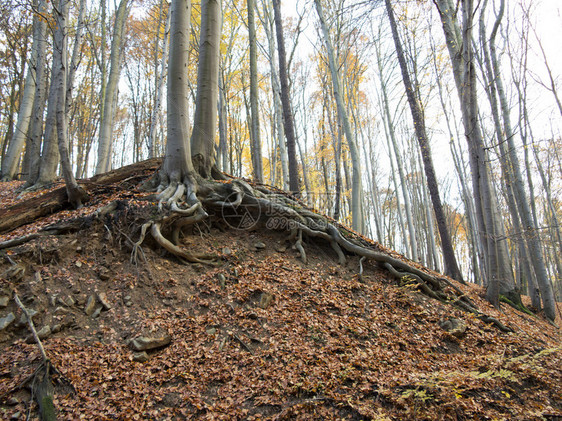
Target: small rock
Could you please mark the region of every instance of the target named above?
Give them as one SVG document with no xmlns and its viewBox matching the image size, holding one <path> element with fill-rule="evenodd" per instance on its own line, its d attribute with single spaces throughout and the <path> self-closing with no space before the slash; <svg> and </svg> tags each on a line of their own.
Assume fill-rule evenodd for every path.
<svg viewBox="0 0 562 421">
<path fill-rule="evenodd" d="M 60 324 L 57 324 L 53 325 L 53 326 L 51 330 L 52 333 L 57 333 L 61 331 L 63 326 Z"/>
<path fill-rule="evenodd" d="M 12 420 L 19 420 L 21 416 L 21 414 L 18 410 L 18 412 L 16 412 L 9 418 Z"/>
<path fill-rule="evenodd" d="M 258 315 L 254 312 L 250 312 L 246 313 L 245 317 L 249 319 L 256 320 L 258 319 Z"/>
<path fill-rule="evenodd" d="M 266 248 L 266 245 L 262 242 L 259 241 L 253 244 L 253 245 L 256 250 L 262 250 Z"/>
<path fill-rule="evenodd" d="M 22 314 L 17 324 L 20 327 L 26 325 L 27 325 L 28 321 L 27 318 L 25 314 Z M 33 309 L 27 309 L 27 311 L 30 315 L 32 319 L 38 314 L 38 311 L 37 311 Z"/>
<path fill-rule="evenodd" d="M 139 362 L 142 363 L 146 362 L 149 358 L 148 354 L 144 351 L 140 352 L 134 352 L 133 355 L 133 361 Z"/>
<path fill-rule="evenodd" d="M 67 307 L 71 307 L 75 305 L 76 303 L 76 302 L 72 296 L 70 295 L 63 300 L 63 304 L 67 306 Z"/>
<path fill-rule="evenodd" d="M 0 308 L 4 308 L 8 306 L 10 299 L 10 297 L 8 296 L 0 296 Z"/>
<path fill-rule="evenodd" d="M 79 268 L 83 267 L 82 266 L 82 262 L 80 261 L 76 261 L 75 266 Z"/>
<path fill-rule="evenodd" d="M 206 329 L 206 333 L 209 335 L 215 335 L 217 331 L 217 329 L 213 327 L 209 327 Z"/>
<path fill-rule="evenodd" d="M 76 252 L 79 253 L 81 253 L 83 249 L 81 248 L 83 247 L 79 246 L 76 248 Z"/>
<path fill-rule="evenodd" d="M 95 318 L 99 317 L 100 314 L 103 308 L 104 307 L 100 306 L 99 307 L 95 309 L 96 310 L 92 313 L 91 317 L 93 318 Z"/>
<path fill-rule="evenodd" d="M 6 404 L 10 406 L 14 406 L 19 404 L 20 402 L 20 400 L 18 398 L 14 397 L 9 397 L 11 398 L 7 399 Z"/>
<path fill-rule="evenodd" d="M 232 250 L 230 248 L 226 247 L 225 246 L 222 250 L 222 254 L 224 254 L 226 256 L 232 255 Z"/>
<path fill-rule="evenodd" d="M 37 284 L 38 283 L 42 281 L 42 277 L 40 272 L 38 271 L 37 270 L 34 274 L 34 280 Z"/>
<path fill-rule="evenodd" d="M 85 309 L 85 313 L 89 316 L 91 316 L 94 312 L 95 310 L 96 300 L 94 295 L 90 295 L 86 304 Z"/>
<path fill-rule="evenodd" d="M 105 270 L 100 271 L 99 275 L 98 273 L 99 278 L 103 281 L 108 281 L 111 277 L 109 272 L 106 268 Z"/>
<path fill-rule="evenodd" d="M 52 333 L 51 328 L 49 325 L 46 325 L 38 331 L 37 334 L 39 338 L 40 339 L 44 339 L 48 337 Z"/>
<path fill-rule="evenodd" d="M 38 331 L 37 330 L 37 335 L 41 341 L 42 340 L 43 340 L 50 336 L 52 332 L 50 325 L 46 325 Z M 29 335 L 26 339 L 26 343 L 34 343 L 35 339 L 33 335 Z"/>
<path fill-rule="evenodd" d="M 131 301 L 132 297 L 129 295 L 128 295 L 124 297 L 124 301 Z"/>
<path fill-rule="evenodd" d="M 464 321 L 456 318 L 451 318 L 440 322 L 440 327 L 446 331 L 453 336 L 458 338 L 462 338 L 466 333 L 467 327 Z"/>
<path fill-rule="evenodd" d="M 127 307 L 131 307 L 132 306 L 132 302 L 130 301 L 126 301 L 125 304 Z"/>
<path fill-rule="evenodd" d="M 163 347 L 169 345 L 171 341 L 171 337 L 169 335 L 165 335 L 160 337 L 155 337 L 141 336 L 137 338 L 132 340 L 130 343 L 131 348 L 136 351 L 144 351 Z"/>
<path fill-rule="evenodd" d="M 280 253 L 284 253 L 287 249 L 287 247 L 283 245 L 280 245 L 276 247 L 276 251 Z"/>
<path fill-rule="evenodd" d="M 70 296 L 68 297 L 58 297 L 56 301 L 59 304 L 67 307 L 71 307 L 75 304 L 75 300 Z"/>
<path fill-rule="evenodd" d="M 271 306 L 272 303 L 274 298 L 274 295 L 270 293 L 266 292 L 262 292 L 260 299 L 259 307 L 263 309 L 266 309 Z"/>
<path fill-rule="evenodd" d="M 14 314 L 10 312 L 8 315 L 2 318 L 0 318 L 0 331 L 6 329 L 15 319 L 15 318 Z"/>
<path fill-rule="evenodd" d="M 62 313 L 64 314 L 68 313 L 68 310 L 66 308 L 59 306 L 53 311 L 54 314 L 58 314 Z"/>
<path fill-rule="evenodd" d="M 110 310 L 112 307 L 107 297 L 106 293 L 102 292 L 98 292 L 97 296 L 98 300 L 102 305 L 105 310 Z"/>
<path fill-rule="evenodd" d="M 219 283 L 222 288 L 225 288 L 226 286 L 226 279 L 224 275 L 225 274 L 219 273 L 217 276 Z"/>
</svg>

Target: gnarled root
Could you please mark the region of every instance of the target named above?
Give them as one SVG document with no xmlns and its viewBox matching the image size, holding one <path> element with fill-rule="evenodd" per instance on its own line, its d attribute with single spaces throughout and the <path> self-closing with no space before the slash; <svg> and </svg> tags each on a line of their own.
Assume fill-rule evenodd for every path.
<svg viewBox="0 0 562 421">
<path fill-rule="evenodd" d="M 195 224 L 208 217 L 197 196 L 197 191 L 200 186 L 194 175 L 186 175 L 181 182 L 176 175 L 170 177 L 161 171 L 158 175 L 159 183 L 156 189 L 157 193 L 156 197 L 160 218 L 145 223 L 141 228 L 141 234 L 139 239 L 133 246 L 131 260 L 136 263 L 138 259 L 139 254 L 144 258 L 141 246 L 149 227 L 151 235 L 158 244 L 168 252 L 184 262 L 208 264 L 213 265 L 216 257 L 211 255 L 194 253 L 185 250 L 178 246 L 180 235 L 184 228 Z M 161 230 L 164 225 L 171 228 L 170 238 L 166 238 Z M 156 185 L 156 179 L 151 179 L 152 186 Z"/>
<path fill-rule="evenodd" d="M 160 246 L 170 253 L 188 262 L 193 263 L 212 264 L 211 260 L 213 257 L 209 255 L 188 253 L 188 252 L 175 245 L 170 241 L 163 236 L 160 229 L 160 222 L 154 222 L 151 227 L 151 232 L 152 236 Z"/>
<path fill-rule="evenodd" d="M 236 211 L 243 207 L 258 221 L 276 222 L 283 219 L 284 224 L 265 224 L 270 228 L 290 231 L 290 239 L 298 251 L 303 262 L 307 264 L 307 259 L 303 236 L 325 240 L 332 248 L 336 254 L 340 265 L 346 262 L 346 253 L 360 256 L 360 278 L 363 274 L 363 262 L 367 259 L 377 262 L 399 280 L 407 280 L 415 283 L 424 294 L 432 298 L 452 305 L 474 314 L 486 323 L 491 323 L 502 331 L 511 331 L 494 318 L 481 313 L 473 302 L 456 286 L 446 278 L 438 277 L 416 267 L 405 260 L 395 258 L 370 246 L 365 240 L 325 217 L 311 210 L 284 192 L 262 185 L 253 187 L 243 180 L 234 179 L 226 183 L 191 178 L 185 178 L 182 183 L 165 180 L 159 187 L 159 208 L 162 212 L 164 205 L 171 211 L 171 216 L 152 223 L 151 234 L 162 247 L 182 260 L 199 263 L 209 263 L 209 256 L 201 256 L 186 252 L 177 246 L 181 229 L 186 226 L 194 224 L 206 218 L 207 214 L 203 209 L 203 205 L 207 209 Z M 161 227 L 164 223 L 172 225 L 171 241 L 162 236 Z"/>
</svg>

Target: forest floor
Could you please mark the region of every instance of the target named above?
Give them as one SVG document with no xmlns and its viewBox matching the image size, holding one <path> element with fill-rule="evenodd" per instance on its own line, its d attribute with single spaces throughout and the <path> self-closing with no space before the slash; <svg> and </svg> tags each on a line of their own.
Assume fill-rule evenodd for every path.
<svg viewBox="0 0 562 421">
<path fill-rule="evenodd" d="M 514 330 L 507 334 L 454 307 L 432 299 L 410 286 L 399 286 L 386 270 L 366 261 L 362 277 L 358 277 L 359 259 L 349 255 L 347 265 L 339 265 L 330 245 L 306 240 L 308 263 L 303 264 L 287 240 L 287 233 L 265 229 L 235 230 L 212 218 L 196 226 L 180 241 L 183 248 L 219 255 L 219 265 L 183 264 L 147 240 L 142 247 L 146 261 L 131 262 L 130 242 L 138 240 L 135 211 L 147 206 L 142 194 L 133 190 L 108 187 L 78 211 L 65 209 L 0 235 L 0 242 L 39 232 L 43 227 L 86 216 L 115 199 L 122 201 L 118 212 L 61 235 L 46 235 L 0 251 L 0 325 L 13 315 L 15 319 L 0 331 L 0 419 L 38 419 L 38 412 L 30 392 L 30 378 L 41 361 L 39 350 L 11 295 L 14 288 L 26 307 L 37 312 L 33 319 L 38 330 L 43 330 L 45 352 L 59 373 L 55 377 L 55 405 L 60 420 L 163 420 L 200 419 L 253 420 L 261 419 L 444 420 L 502 419 L 511 420 L 562 420 L 562 354 L 560 329 L 546 322 L 541 315 L 530 316 L 503 304 L 500 312 L 483 301 L 484 290 L 476 285 L 457 285 L 485 312 Z M 0 214 L 13 205 L 46 192 L 18 195 L 19 182 L 0 183 Z M 158 339 L 161 346 L 143 353 L 132 350 L 137 338 Z"/>
</svg>

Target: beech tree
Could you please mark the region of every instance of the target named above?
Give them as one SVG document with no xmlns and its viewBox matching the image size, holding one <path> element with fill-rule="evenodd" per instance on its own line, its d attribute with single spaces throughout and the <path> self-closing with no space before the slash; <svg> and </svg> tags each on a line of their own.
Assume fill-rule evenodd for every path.
<svg viewBox="0 0 562 421">
<path fill-rule="evenodd" d="M 69 0 L 60 0 L 58 6 L 53 8 L 55 20 L 53 58 L 53 66 L 52 83 L 56 88 L 56 123 L 58 142 L 58 146 L 60 157 L 62 170 L 69 202 L 76 208 L 81 207 L 83 202 L 87 200 L 88 196 L 82 187 L 77 184 L 73 174 L 69 157 L 69 150 L 67 133 L 68 129 L 67 124 L 67 109 L 66 105 L 67 97 L 67 44 L 68 40 L 67 25 L 68 14 L 70 2 Z"/>
<path fill-rule="evenodd" d="M 283 109 L 283 119 L 285 135 L 287 140 L 288 169 L 289 173 L 289 187 L 292 192 L 299 194 L 300 188 L 299 174 L 296 153 L 296 142 L 294 125 L 290 99 L 289 87 L 287 73 L 287 62 L 282 24 L 282 20 L 280 6 L 280 0 L 273 0 L 274 18 L 276 31 L 279 65 L 280 90 L 281 94 L 281 101 Z"/>
<path fill-rule="evenodd" d="M 263 182 L 262 154 L 261 150 L 260 127 L 259 119 L 258 84 L 257 53 L 256 27 L 255 22 L 255 0 L 247 0 L 248 26 L 249 37 L 250 57 L 250 100 L 251 128 L 250 133 L 251 151 L 253 167 L 253 172 L 255 180 L 259 182 Z"/>
<path fill-rule="evenodd" d="M 385 4 L 390 24 L 394 42 L 409 105 L 414 123 L 416 137 L 419 143 L 422 158 L 427 179 L 427 183 L 430 195 L 437 221 L 445 263 L 445 273 L 455 279 L 461 281 L 463 279 L 459 269 L 447 227 L 436 178 L 428 137 L 426 132 L 424 116 L 418 99 L 415 94 L 413 85 L 408 70 L 404 53 L 399 36 L 393 9 L 390 0 L 385 0 Z"/>
<path fill-rule="evenodd" d="M 44 46 L 43 41 L 45 37 L 46 26 L 41 17 L 36 14 L 33 19 L 33 42 L 30 60 L 27 66 L 27 71 L 24 89 L 19 106 L 17 123 L 13 135 L 8 144 L 6 153 L 2 156 L 2 163 L 0 175 L 0 179 L 5 181 L 14 179 L 17 175 L 18 168 L 28 132 L 32 114 L 34 100 L 36 92 L 36 85 L 37 77 L 36 72 L 38 63 L 38 59 L 41 60 L 41 50 Z M 37 0 L 34 0 L 34 7 L 37 8 L 39 4 Z M 44 9 L 43 2 L 40 10 Z"/>
<path fill-rule="evenodd" d="M 111 167 L 113 125 L 118 91 L 118 85 L 122 62 L 122 45 L 125 25 L 129 9 L 129 0 L 121 0 L 117 9 L 115 18 L 113 36 L 111 45 L 110 66 L 110 70 L 106 88 L 102 90 L 101 102 L 103 103 L 99 134 L 98 155 L 96 170 L 97 174 L 109 171 Z"/>
<path fill-rule="evenodd" d="M 340 74 L 335 60 L 334 53 L 330 36 L 320 0 L 315 0 L 315 4 L 319 19 L 329 61 L 330 72 L 332 77 L 333 91 L 337 106 L 338 116 L 342 124 L 351 155 L 353 176 L 352 174 L 352 228 L 361 233 L 364 229 L 363 208 L 363 197 L 361 175 L 361 166 L 358 149 L 356 143 L 355 137 L 352 131 L 347 111 L 344 104 L 343 93 L 341 89 Z"/>
</svg>

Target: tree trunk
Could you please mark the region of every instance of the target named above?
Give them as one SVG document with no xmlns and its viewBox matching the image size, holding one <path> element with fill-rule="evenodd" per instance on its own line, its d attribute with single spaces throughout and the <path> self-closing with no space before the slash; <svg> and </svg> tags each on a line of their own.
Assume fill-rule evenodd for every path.
<svg viewBox="0 0 562 421">
<path fill-rule="evenodd" d="M 191 156 L 191 149 L 189 139 L 188 97 L 189 93 L 187 78 L 185 72 L 188 66 L 188 55 L 190 34 L 191 0 L 173 0 L 170 6 L 170 17 L 171 21 L 170 34 L 170 53 L 168 67 L 167 98 L 167 140 L 165 156 L 162 168 L 162 177 L 173 182 L 183 182 L 189 173 L 194 172 Z"/>
<path fill-rule="evenodd" d="M 253 167 L 253 174 L 256 181 L 263 184 L 263 175 L 260 130 L 259 115 L 259 91 L 258 80 L 257 57 L 257 46 L 255 22 L 255 0 L 247 0 L 248 25 L 249 37 L 250 59 L 250 100 L 251 122 L 250 130 L 251 152 Z"/>
<path fill-rule="evenodd" d="M 459 281 L 463 282 L 462 275 L 459 269 L 456 259 L 447 227 L 446 220 L 439 193 L 437 180 L 432 160 L 430 146 L 428 141 L 422 109 L 420 104 L 414 93 L 414 88 L 409 75 L 405 57 L 399 37 L 393 10 L 391 5 L 390 0 L 385 0 L 386 8 L 389 19 L 404 84 L 408 101 L 412 115 L 416 135 L 419 145 L 423 162 L 429 191 L 436 219 L 440 237 L 445 267 L 445 274 Z"/>
<path fill-rule="evenodd" d="M 219 76 L 218 120 L 219 130 L 219 145 L 217 159 L 217 167 L 224 172 L 229 171 L 228 162 L 227 128 L 226 127 L 227 117 L 223 77 Z"/>
<path fill-rule="evenodd" d="M 168 9 L 166 20 L 164 38 L 162 42 L 163 48 L 162 57 L 160 61 L 161 65 L 160 72 L 156 77 L 155 96 L 150 123 L 148 142 L 148 152 L 149 158 L 153 158 L 156 154 L 156 128 L 161 109 L 162 100 L 164 88 L 164 84 L 168 66 L 167 64 L 169 49 L 170 18 L 171 16 L 170 9 Z M 157 60 L 155 60 L 155 72 L 157 69 Z M 158 42 L 156 46 L 158 48 Z"/>
<path fill-rule="evenodd" d="M 364 227 L 362 205 L 361 165 L 359 156 L 354 137 L 351 128 L 346 108 L 344 104 L 340 82 L 339 74 L 334 55 L 334 51 L 331 41 L 328 29 L 323 13 L 322 6 L 319 0 L 315 0 L 316 9 L 318 14 L 327 51 L 335 98 L 339 116 L 342 122 L 351 157 L 352 165 L 352 207 L 351 211 L 352 215 L 352 228 L 358 232 L 362 232 Z"/>
<path fill-rule="evenodd" d="M 220 32 L 222 24 L 222 0 L 204 0 L 202 4 L 201 17 L 201 36 L 200 40 L 196 103 L 193 132 L 191 138 L 191 150 L 193 163 L 197 173 L 204 177 L 210 177 L 212 168 L 215 162 L 215 143 L 218 97 L 218 83 L 220 48 Z"/>
<path fill-rule="evenodd" d="M 118 91 L 118 84 L 120 76 L 121 66 L 122 47 L 124 35 L 124 29 L 128 12 L 128 0 L 120 0 L 119 6 L 116 12 L 110 58 L 110 70 L 104 97 L 103 100 L 103 113 L 101 117 L 100 130 L 98 149 L 98 161 L 96 167 L 96 174 L 109 171 L 111 168 L 112 145 L 113 141 L 112 137 L 113 127 Z"/>
<path fill-rule="evenodd" d="M 281 100 L 283 108 L 283 117 L 285 134 L 287 141 L 287 146 L 289 177 L 289 188 L 291 192 L 297 195 L 300 193 L 300 187 L 298 166 L 296 152 L 296 147 L 295 132 L 292 113 L 287 73 L 287 63 L 284 40 L 280 7 L 280 0 L 273 0 L 274 18 L 276 29 L 278 54 L 279 58 L 279 74 L 281 89 Z"/>
<path fill-rule="evenodd" d="M 472 176 L 473 192 L 476 204 L 476 212 L 479 232 L 483 238 L 483 243 L 487 241 L 486 256 L 486 265 L 489 278 L 488 282 L 487 299 L 494 305 L 499 307 L 499 293 L 503 294 L 516 303 L 520 300 L 519 295 L 515 288 L 513 274 L 509 262 L 509 254 L 507 248 L 507 240 L 504 235 L 499 212 L 491 184 L 487 155 L 479 121 L 476 87 L 476 78 L 472 47 L 473 7 L 473 0 L 462 0 L 463 29 L 462 36 L 462 43 L 459 43 L 459 30 L 453 15 L 455 9 L 450 0 L 434 0 L 439 12 L 448 46 L 455 81 L 460 100 L 465 134 L 469 148 Z"/>
<path fill-rule="evenodd" d="M 31 57 L 27 66 L 27 71 L 24 89 L 20 102 L 20 106 L 18 112 L 18 119 L 14 133 L 8 145 L 6 153 L 3 157 L 0 175 L 0 179 L 5 181 L 15 179 L 17 176 L 18 166 L 20 162 L 22 150 L 25 144 L 31 119 L 36 89 L 36 67 L 38 63 L 37 59 L 39 54 L 39 50 L 45 38 L 45 34 L 40 32 L 46 27 L 41 16 L 35 15 L 33 21 L 33 41 Z M 34 8 L 37 8 L 37 1 L 34 1 Z"/>
<path fill-rule="evenodd" d="M 56 26 L 54 33 L 53 61 L 56 65 L 56 73 L 53 74 L 52 83 L 55 84 L 57 91 L 56 121 L 59 151 L 63 175 L 65 182 L 68 199 L 74 208 L 80 208 L 83 201 L 87 200 L 88 196 L 82 188 L 78 186 L 73 174 L 68 152 L 66 103 L 67 85 L 67 23 L 70 0 L 60 0 L 58 8 L 54 8 Z"/>
<path fill-rule="evenodd" d="M 36 89 L 33 106 L 32 117 L 30 124 L 28 142 L 27 142 L 23 168 L 24 177 L 28 185 L 32 185 L 35 181 L 39 172 L 40 161 L 41 143 L 43 135 L 43 129 L 44 113 L 47 95 L 46 94 L 47 85 L 46 52 L 46 29 L 47 25 L 45 19 L 39 19 L 37 31 L 39 36 L 37 53 L 36 58 Z M 44 0 L 40 0 L 38 6 L 38 12 L 47 15 L 46 4 Z"/>
<path fill-rule="evenodd" d="M 264 2 L 265 14 L 265 21 L 263 25 L 268 42 L 270 58 L 271 82 L 273 94 L 274 116 L 274 125 L 276 137 L 276 144 L 279 150 L 279 158 L 281 163 L 282 179 L 281 185 L 284 190 L 289 190 L 289 174 L 287 150 L 285 142 L 285 136 L 283 124 L 283 108 L 281 98 L 279 75 L 279 69 L 275 47 L 275 41 L 273 33 L 275 23 L 270 11 L 268 2 Z"/>
<path fill-rule="evenodd" d="M 535 272 L 539 289 L 541 293 L 544 309 L 546 316 L 554 322 L 556 315 L 556 306 L 553 289 L 548 277 L 541 249 L 539 233 L 533 220 L 529 206 L 529 201 L 535 201 L 534 197 L 527 198 L 514 141 L 514 136 L 509 115 L 510 111 L 503 86 L 495 45 L 495 36 L 505 8 L 505 0 L 501 0 L 499 13 L 490 40 L 490 53 L 495 84 L 500 102 L 502 112 L 504 131 L 509 161 L 507 168 L 509 172 L 507 181 L 511 184 L 515 194 L 515 198 L 524 228 L 524 236 L 531 262 Z M 502 139 L 498 139 L 502 145 Z"/>
</svg>

